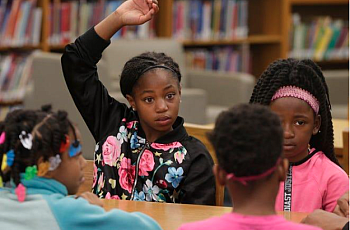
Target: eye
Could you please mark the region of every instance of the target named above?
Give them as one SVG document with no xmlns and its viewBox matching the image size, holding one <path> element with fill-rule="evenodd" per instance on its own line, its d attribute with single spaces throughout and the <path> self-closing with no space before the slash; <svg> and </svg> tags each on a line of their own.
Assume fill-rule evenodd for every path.
<svg viewBox="0 0 350 230">
<path fill-rule="evenodd" d="M 170 93 L 166 95 L 166 99 L 173 99 L 175 97 L 175 93 Z"/>
<path fill-rule="evenodd" d="M 300 126 L 305 124 L 305 122 L 303 121 L 296 121 L 296 125 Z"/>
<path fill-rule="evenodd" d="M 150 97 L 146 97 L 145 99 L 144 97 L 144 101 L 147 103 L 151 103 L 155 100 L 154 99 Z"/>
</svg>

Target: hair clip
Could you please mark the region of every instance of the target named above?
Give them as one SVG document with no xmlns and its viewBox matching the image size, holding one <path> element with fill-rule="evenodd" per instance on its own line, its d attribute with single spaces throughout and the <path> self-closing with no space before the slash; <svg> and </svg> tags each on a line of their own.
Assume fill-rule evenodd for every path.
<svg viewBox="0 0 350 230">
<path fill-rule="evenodd" d="M 20 183 L 15 190 L 15 192 L 17 196 L 19 202 L 23 202 L 25 200 L 26 194 L 26 190 L 25 186 L 24 186 Z"/>
<path fill-rule="evenodd" d="M 34 178 L 37 174 L 37 166 L 35 165 L 33 166 L 27 166 L 25 170 L 25 174 L 24 176 L 25 180 L 30 180 Z"/>
<path fill-rule="evenodd" d="M 61 163 L 61 159 L 59 154 L 55 155 L 57 156 L 53 156 L 49 158 L 49 162 L 50 166 L 49 166 L 48 170 L 51 171 L 55 170 L 59 165 Z"/>
<path fill-rule="evenodd" d="M 46 161 L 47 162 L 41 162 L 38 166 L 38 171 L 37 175 L 41 177 L 45 175 L 48 171 L 50 166 L 50 163 Z"/>
<path fill-rule="evenodd" d="M 61 153 L 65 152 L 68 148 L 70 144 L 69 136 L 67 135 L 65 135 L 65 142 L 62 142 L 60 148 L 59 152 Z"/>
<path fill-rule="evenodd" d="M 6 138 L 5 132 L 2 132 L 0 136 L 0 144 L 3 144 L 5 141 L 5 136 Z"/>
<path fill-rule="evenodd" d="M 24 148 L 28 149 L 29 151 L 32 147 L 32 135 L 29 133 L 27 133 L 24 131 L 23 130 L 19 136 L 19 138 Z"/>
<path fill-rule="evenodd" d="M 14 150 L 13 149 L 9 150 L 6 154 L 7 160 L 6 159 L 6 164 L 10 167 L 12 166 L 14 161 L 15 155 Z"/>
<path fill-rule="evenodd" d="M 70 145 L 69 152 L 69 157 L 73 157 L 80 153 L 81 152 L 81 148 L 82 148 L 79 141 L 77 140 L 75 140 L 73 144 Z"/>
</svg>

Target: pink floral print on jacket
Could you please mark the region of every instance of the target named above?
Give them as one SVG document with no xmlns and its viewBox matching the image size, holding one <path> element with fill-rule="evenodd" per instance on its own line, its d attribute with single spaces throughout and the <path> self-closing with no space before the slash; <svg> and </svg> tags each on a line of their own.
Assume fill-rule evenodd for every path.
<svg viewBox="0 0 350 230">
<path fill-rule="evenodd" d="M 115 165 L 116 162 L 118 157 L 120 156 L 120 144 L 116 137 L 114 136 L 109 136 L 106 140 L 102 147 L 102 151 L 103 159 L 104 164 L 111 166 Z"/>
<path fill-rule="evenodd" d="M 135 166 L 133 165 L 131 165 L 131 160 L 124 157 L 121 162 L 121 163 L 120 167 L 118 171 L 119 177 L 119 182 L 122 188 L 130 193 L 131 193 L 133 185 L 135 178 Z"/>
<path fill-rule="evenodd" d="M 145 150 L 140 160 L 139 167 L 139 176 L 149 176 L 148 171 L 152 171 L 154 167 L 155 164 L 153 154 L 151 151 L 147 150 Z"/>
</svg>

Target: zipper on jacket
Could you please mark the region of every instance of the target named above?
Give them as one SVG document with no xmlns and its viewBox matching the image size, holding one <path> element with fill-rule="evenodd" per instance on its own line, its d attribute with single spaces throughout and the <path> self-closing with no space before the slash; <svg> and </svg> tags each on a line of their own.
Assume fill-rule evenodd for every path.
<svg viewBox="0 0 350 230">
<path fill-rule="evenodd" d="M 134 193 L 136 186 L 138 178 L 139 165 L 140 161 L 141 158 L 145 150 L 150 148 L 150 145 L 148 141 L 146 139 L 146 142 L 139 155 L 138 156 L 136 164 L 136 168 L 135 173 L 136 173 L 134 182 L 133 186 L 130 200 L 133 200 L 134 196 Z"/>
</svg>

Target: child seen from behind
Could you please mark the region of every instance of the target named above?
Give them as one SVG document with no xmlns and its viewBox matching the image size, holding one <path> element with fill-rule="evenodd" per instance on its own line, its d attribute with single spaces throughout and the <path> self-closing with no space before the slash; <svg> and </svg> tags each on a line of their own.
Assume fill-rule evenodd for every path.
<svg viewBox="0 0 350 230">
<path fill-rule="evenodd" d="M 283 133 L 278 116 L 270 111 L 267 107 L 259 105 L 238 105 L 220 114 L 216 121 L 214 130 L 210 133 L 209 138 L 212 143 L 216 153 L 219 164 L 214 166 L 214 173 L 218 182 L 227 187 L 234 206 L 232 212 L 219 217 L 214 217 L 203 221 L 186 224 L 182 226 L 179 230 L 204 230 L 208 229 L 224 230 L 231 229 L 288 230 L 315 230 L 319 228 L 298 224 L 287 221 L 281 216 L 277 215 L 275 209 L 275 201 L 279 187 L 279 183 L 285 179 L 288 162 L 284 157 L 282 153 Z"/>
<path fill-rule="evenodd" d="M 316 209 L 321 209 L 332 212 L 336 206 L 337 200 L 349 189 L 349 179 L 345 172 L 340 168 L 334 153 L 334 138 L 330 102 L 327 84 L 320 68 L 312 60 L 280 59 L 269 65 L 258 81 L 253 91 L 250 102 L 270 106 L 271 110 L 278 114 L 282 122 L 284 141 L 283 148 L 284 156 L 290 161 L 286 181 L 281 183 L 275 206 L 277 210 L 301 212 L 311 212 Z"/>
<path fill-rule="evenodd" d="M 8 114 L 4 122 L 0 124 L 1 130 L 0 147 L 1 153 L 0 162 L 5 158 L 3 170 L 0 171 L 3 180 L 8 186 L 0 188 L 0 229 L 12 230 L 23 229 L 76 229 L 137 229 L 160 229 L 159 225 L 151 218 L 141 213 L 129 213 L 116 209 L 109 212 L 104 211 L 101 200 L 91 193 L 84 193 L 81 197 L 71 196 L 77 192 L 79 187 L 84 181 L 83 169 L 87 163 L 82 155 L 79 130 L 69 121 L 66 112 L 60 111 L 56 113 L 30 110 L 17 110 Z"/>
</svg>

